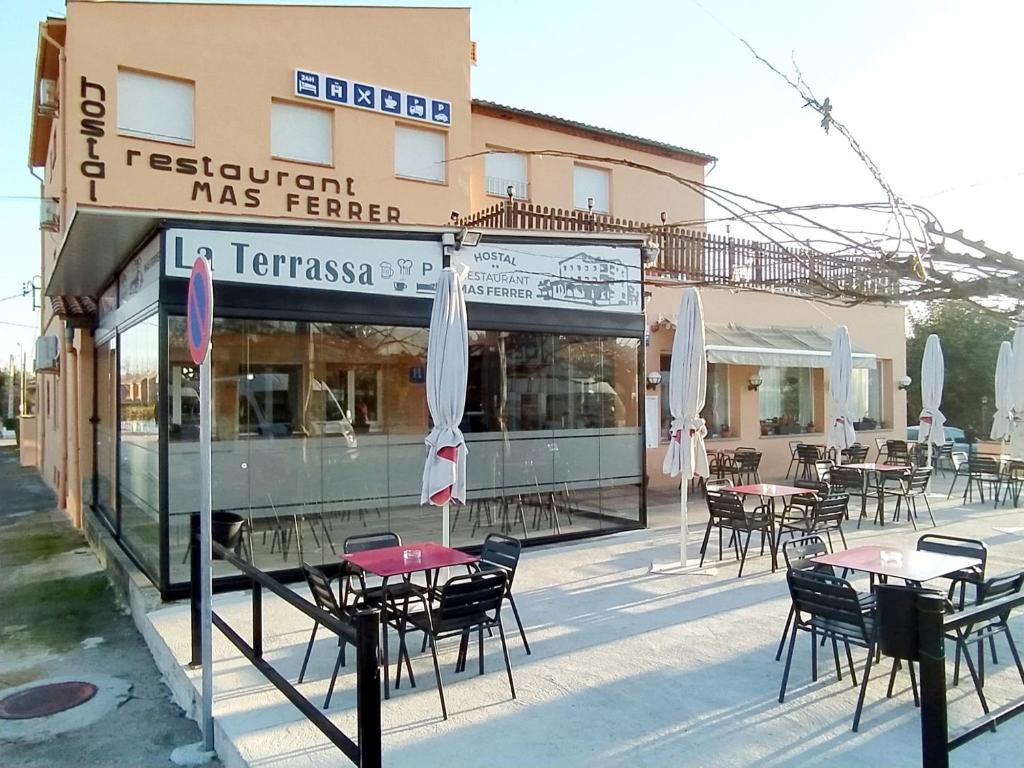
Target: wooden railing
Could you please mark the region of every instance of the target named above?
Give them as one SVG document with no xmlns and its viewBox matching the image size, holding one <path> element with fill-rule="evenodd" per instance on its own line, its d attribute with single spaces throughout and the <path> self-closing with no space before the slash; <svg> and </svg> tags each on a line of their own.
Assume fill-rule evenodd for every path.
<svg viewBox="0 0 1024 768">
<path fill-rule="evenodd" d="M 656 263 L 648 267 L 649 273 L 681 281 L 774 290 L 783 293 L 860 295 L 868 298 L 896 296 L 898 286 L 895 278 L 881 267 L 876 259 L 866 256 L 835 256 L 805 249 L 789 248 L 777 244 L 716 235 L 672 225 L 659 225 L 584 211 L 541 206 L 518 201 L 500 203 L 460 220 L 461 226 L 496 229 L 562 232 L 619 233 L 638 233 L 657 243 L 660 252 Z"/>
</svg>

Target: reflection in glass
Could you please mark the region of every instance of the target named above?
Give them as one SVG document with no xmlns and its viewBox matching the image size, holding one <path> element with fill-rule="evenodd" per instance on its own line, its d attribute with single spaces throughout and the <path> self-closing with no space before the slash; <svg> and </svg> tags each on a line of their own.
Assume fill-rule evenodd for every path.
<svg viewBox="0 0 1024 768">
<path fill-rule="evenodd" d="M 759 374 L 763 380 L 758 393 L 762 434 L 795 434 L 814 431 L 812 369 L 795 367 L 762 367 Z"/>
</svg>

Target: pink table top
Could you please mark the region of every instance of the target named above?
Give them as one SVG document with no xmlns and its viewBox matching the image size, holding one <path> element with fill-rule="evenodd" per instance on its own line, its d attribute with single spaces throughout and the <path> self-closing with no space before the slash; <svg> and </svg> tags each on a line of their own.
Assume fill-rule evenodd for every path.
<svg viewBox="0 0 1024 768">
<path fill-rule="evenodd" d="M 367 572 L 383 577 L 388 577 L 424 571 L 430 571 L 445 567 L 465 565 L 478 562 L 479 557 L 432 542 L 423 542 L 369 550 L 342 555 L 344 560 Z M 406 560 L 404 553 L 410 550 L 417 550 L 422 554 L 418 560 Z"/>
<path fill-rule="evenodd" d="M 880 463 L 853 463 L 849 464 L 839 465 L 842 467 L 860 470 L 883 472 L 897 472 L 908 471 L 913 468 L 908 465 L 899 465 Z"/>
<path fill-rule="evenodd" d="M 863 545 L 851 549 L 838 551 L 811 559 L 818 563 L 917 582 L 923 582 L 961 570 L 981 565 L 980 560 L 925 551 L 908 550 L 872 545 Z M 902 557 L 901 561 L 882 561 L 881 554 L 883 552 L 898 552 Z"/>
<path fill-rule="evenodd" d="M 765 497 L 780 497 L 793 495 L 814 493 L 813 489 L 802 488 L 785 485 L 760 483 L 737 486 L 733 486 L 722 489 L 724 491 L 744 495 L 753 495 Z"/>
</svg>

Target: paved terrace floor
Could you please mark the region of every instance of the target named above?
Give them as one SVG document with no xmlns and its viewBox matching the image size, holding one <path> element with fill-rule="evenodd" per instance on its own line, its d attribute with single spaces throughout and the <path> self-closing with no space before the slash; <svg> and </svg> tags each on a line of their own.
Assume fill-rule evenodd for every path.
<svg viewBox="0 0 1024 768">
<path fill-rule="evenodd" d="M 442 721 L 429 653 L 413 657 L 418 688 L 404 688 L 383 704 L 385 766 L 493 765 L 498 766 L 822 766 L 920 766 L 919 711 L 914 708 L 906 674 L 899 676 L 895 697 L 886 700 L 888 661 L 871 677 L 860 734 L 850 732 L 857 691 L 846 674 L 837 682 L 830 652 L 821 652 L 819 682 L 811 683 L 809 639 L 799 639 L 786 704 L 776 702 L 784 665 L 773 658 L 789 605 L 783 572 L 770 573 L 768 557 L 753 557 L 740 581 L 730 559 L 713 575 L 649 575 L 651 561 L 668 561 L 678 553 L 678 535 L 667 509 L 664 527 L 525 552 L 515 586 L 534 654 L 527 656 L 513 630 L 509 636 L 518 700 L 510 700 L 497 637 L 486 642 L 487 675 L 477 677 L 473 643 L 467 672 L 454 674 L 456 643 L 442 644 L 440 654 L 450 719 Z M 267 767 L 340 765 L 344 758 L 215 631 L 215 712 L 219 729 L 219 751 L 225 764 Z M 1024 513 L 1019 509 L 948 505 L 942 495 L 934 498 L 940 532 L 982 538 L 991 546 L 990 575 L 1024 565 Z M 157 656 L 179 697 L 191 697 L 199 678 L 183 669 L 189 654 L 187 605 L 171 605 L 149 614 Z M 292 681 L 296 680 L 311 622 L 277 600 L 267 598 L 265 656 Z M 955 751 L 952 765 L 979 767 L 1019 765 L 1024 729 L 1023 716 Z M 1024 695 L 1024 687 L 1003 646 L 998 667 L 989 667 L 986 693 L 995 707 Z M 335 657 L 335 641 L 323 637 L 314 648 L 304 693 L 321 704 Z M 330 714 L 343 731 L 355 733 L 354 672 L 351 662 L 340 678 Z M 849 532 L 850 546 L 866 542 L 913 548 L 917 533 L 903 524 Z M 950 689 L 950 724 L 956 730 L 981 714 L 967 675 L 957 689 Z M 248 638 L 249 594 L 218 595 L 215 608 Z M 1010 620 L 1019 641 L 1024 639 L 1024 611 Z M 691 540 L 698 540 L 704 525 L 693 519 Z M 862 666 L 865 652 L 855 650 L 855 661 Z"/>
</svg>

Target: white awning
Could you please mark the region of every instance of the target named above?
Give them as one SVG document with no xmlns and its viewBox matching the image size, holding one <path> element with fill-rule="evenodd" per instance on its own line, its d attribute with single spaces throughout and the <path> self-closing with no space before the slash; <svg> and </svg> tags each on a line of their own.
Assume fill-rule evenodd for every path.
<svg viewBox="0 0 1024 768">
<path fill-rule="evenodd" d="M 708 362 L 714 363 L 766 367 L 789 367 L 828 368 L 831 351 L 831 331 L 817 328 L 771 327 L 759 328 L 729 324 L 706 326 L 706 348 Z M 853 353 L 853 368 L 872 369 L 876 367 L 876 356 L 855 346 Z M 660 323 L 675 328 L 674 317 L 661 317 Z"/>
</svg>

